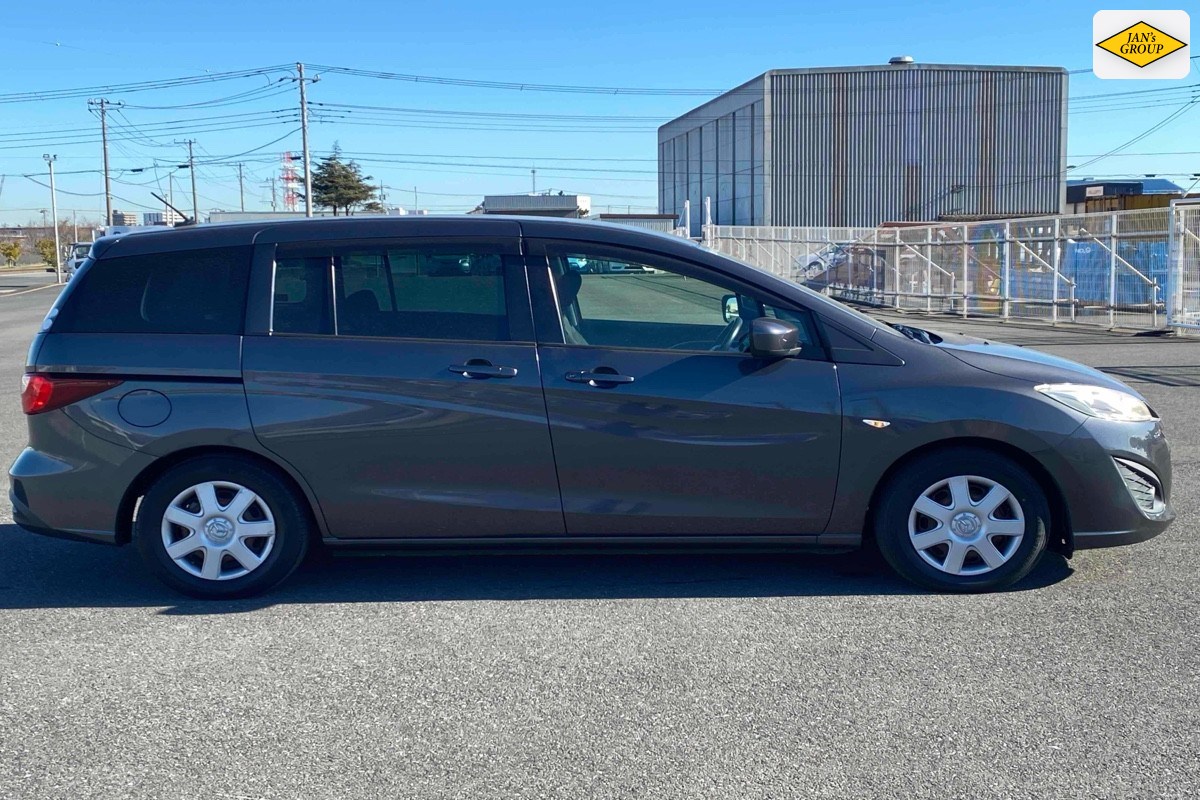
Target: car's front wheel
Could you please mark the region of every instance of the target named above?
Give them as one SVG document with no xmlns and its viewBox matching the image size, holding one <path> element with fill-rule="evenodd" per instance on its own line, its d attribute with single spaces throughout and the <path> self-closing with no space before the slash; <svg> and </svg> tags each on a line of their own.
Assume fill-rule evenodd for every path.
<svg viewBox="0 0 1200 800">
<path fill-rule="evenodd" d="M 984 449 L 949 448 L 931 452 L 902 467 L 883 488 L 875 517 L 875 536 L 882 555 L 900 575 L 922 586 L 940 591 L 974 592 L 1001 589 L 1014 584 L 1031 571 L 1045 550 L 1050 522 L 1049 504 L 1039 484 L 1023 467 L 1009 459 Z"/>
<path fill-rule="evenodd" d="M 166 472 L 150 487 L 139 506 L 134 531 L 135 543 L 144 561 L 159 579 L 177 590 L 196 597 L 215 599 L 245 597 L 264 592 L 284 580 L 301 563 L 307 548 L 310 526 L 299 496 L 281 476 L 254 463 L 227 456 L 213 456 L 185 462 Z"/>
</svg>

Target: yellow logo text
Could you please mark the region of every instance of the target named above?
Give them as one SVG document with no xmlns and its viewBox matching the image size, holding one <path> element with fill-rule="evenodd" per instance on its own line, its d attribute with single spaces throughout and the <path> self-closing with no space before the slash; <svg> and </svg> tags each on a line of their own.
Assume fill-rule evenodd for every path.
<svg viewBox="0 0 1200 800">
<path fill-rule="evenodd" d="M 1187 46 L 1187 44 L 1144 22 L 1139 22 L 1096 44 L 1096 46 L 1121 58 L 1139 67 L 1144 67 Z"/>
</svg>

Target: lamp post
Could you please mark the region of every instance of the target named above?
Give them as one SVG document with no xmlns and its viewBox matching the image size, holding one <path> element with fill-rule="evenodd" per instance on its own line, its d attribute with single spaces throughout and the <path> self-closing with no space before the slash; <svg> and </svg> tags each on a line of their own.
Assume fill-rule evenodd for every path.
<svg viewBox="0 0 1200 800">
<path fill-rule="evenodd" d="M 58 224 L 56 194 L 54 171 L 54 166 L 57 156 L 53 154 L 44 154 L 43 157 L 48 164 L 49 172 L 51 196 L 51 211 L 54 234 L 56 282 L 62 283 L 62 254 Z"/>
</svg>

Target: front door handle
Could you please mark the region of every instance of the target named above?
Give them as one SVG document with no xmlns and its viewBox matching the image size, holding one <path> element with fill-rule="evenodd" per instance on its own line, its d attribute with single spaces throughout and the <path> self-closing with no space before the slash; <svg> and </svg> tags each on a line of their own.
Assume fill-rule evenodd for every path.
<svg viewBox="0 0 1200 800">
<path fill-rule="evenodd" d="M 463 364 L 453 364 L 449 366 L 448 370 L 464 377 L 475 379 L 494 378 L 513 378 L 519 373 L 515 367 L 493 365 L 487 359 L 470 359 Z"/>
<path fill-rule="evenodd" d="M 565 373 L 565 379 L 572 382 L 583 383 L 596 387 L 608 388 L 616 385 L 633 383 L 636 379 L 632 376 L 619 374 L 614 369 L 606 367 L 598 367 L 591 371 L 578 371 Z"/>
</svg>

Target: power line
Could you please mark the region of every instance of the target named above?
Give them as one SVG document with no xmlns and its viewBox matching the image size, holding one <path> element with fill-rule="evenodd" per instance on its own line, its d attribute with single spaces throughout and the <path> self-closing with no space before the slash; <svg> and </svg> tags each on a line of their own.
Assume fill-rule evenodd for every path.
<svg viewBox="0 0 1200 800">
<path fill-rule="evenodd" d="M 281 72 L 291 72 L 291 65 L 274 65 L 259 68 L 151 81 L 143 81 L 121 84 L 110 84 L 76 88 L 0 94 L 0 104 L 82 98 L 105 94 L 123 94 L 216 82 Z"/>
<path fill-rule="evenodd" d="M 324 72 L 379 79 L 433 84 L 522 91 L 579 93 L 590 94 L 662 96 L 675 95 L 710 95 L 719 94 L 720 90 L 698 89 L 666 89 L 622 87 L 580 86 L 493 81 L 398 73 L 313 64 L 311 68 Z"/>
<path fill-rule="evenodd" d="M 294 108 L 277 109 L 243 112 L 205 117 L 186 118 L 154 123 L 144 123 L 140 129 L 141 135 L 177 128 L 185 127 L 189 124 L 227 124 L 235 121 L 270 118 L 274 115 L 296 113 Z M 80 135 L 78 126 L 53 130 L 38 131 L 35 136 L 25 132 L 0 134 L 0 142 L 27 141 L 44 141 L 45 137 L 57 135 Z"/>
<path fill-rule="evenodd" d="M 214 156 L 206 160 L 197 160 L 197 164 L 202 166 L 215 165 L 226 165 L 231 161 L 274 145 L 299 132 L 299 127 L 277 138 L 263 144 L 237 154 Z M 143 167 L 129 167 L 115 170 L 116 174 L 138 173 L 148 169 L 158 169 L 162 166 L 155 160 L 152 165 Z M 101 170 L 97 169 L 82 169 L 84 170 L 56 171 L 59 176 L 68 175 L 101 174 Z M 25 177 L 25 174 L 7 173 L 5 177 Z M 178 160 L 172 160 L 171 164 L 178 164 Z"/>
<path fill-rule="evenodd" d="M 126 104 L 127 108 L 142 110 L 176 110 L 196 108 L 216 108 L 237 105 L 271 97 L 290 92 L 289 87 L 281 84 L 288 78 L 278 78 L 266 86 L 249 90 L 225 97 L 189 103 L 170 105 L 148 105 Z"/>
<path fill-rule="evenodd" d="M 391 153 L 342 150 L 343 154 L 351 157 L 366 156 L 378 156 L 424 158 L 460 158 L 510 160 L 524 161 L 526 164 L 536 162 L 566 161 L 571 162 L 616 162 L 627 163 L 642 162 L 657 163 L 657 158 L 568 157 L 550 157 L 538 155 L 498 155 L 452 154 L 405 153 Z"/>
<path fill-rule="evenodd" d="M 282 116 L 270 121 L 250 124 L 234 125 L 215 123 L 209 125 L 187 126 L 180 126 L 176 128 L 167 128 L 154 131 L 160 134 L 174 134 L 178 135 L 211 132 L 217 133 L 248 130 L 266 127 L 277 127 L 280 123 L 295 122 L 294 112 L 292 116 Z M 69 138 L 60 140 L 45 140 L 32 144 L 23 143 L 19 144 L 4 143 L 0 142 L 0 150 L 15 150 L 54 145 L 60 146 L 93 144 L 100 143 L 101 138 Z M 131 137 L 109 137 L 114 141 L 130 141 Z"/>
<path fill-rule="evenodd" d="M 1161 129 L 1194 108 L 1199 100 L 1192 100 L 1166 117 L 1158 123 L 1106 153 L 1095 157 L 1081 164 L 1075 166 L 1075 170 L 1080 170 L 1099 161 L 1116 154 Z"/>
</svg>

